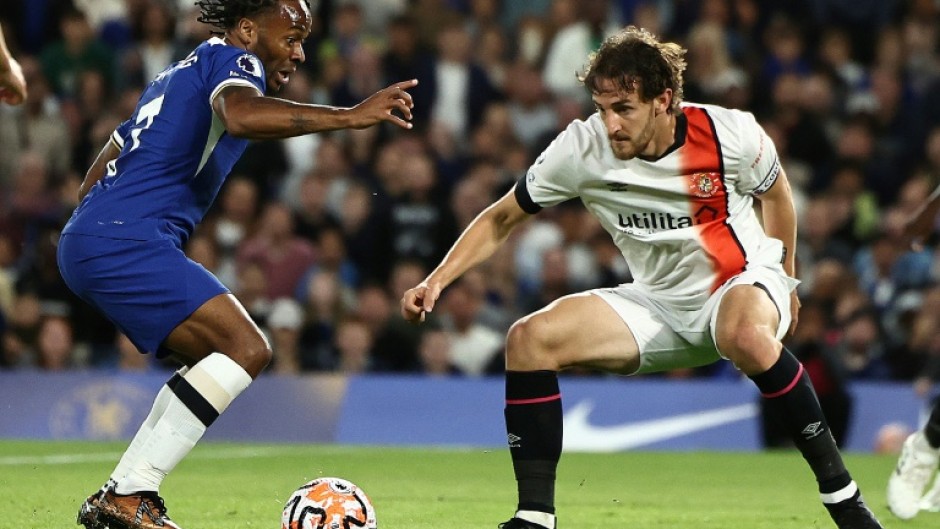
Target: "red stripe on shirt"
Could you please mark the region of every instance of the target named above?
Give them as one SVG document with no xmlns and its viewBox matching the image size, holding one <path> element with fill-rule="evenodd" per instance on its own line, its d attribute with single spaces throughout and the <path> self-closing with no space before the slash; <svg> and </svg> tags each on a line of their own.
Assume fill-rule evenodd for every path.
<svg viewBox="0 0 940 529">
<path fill-rule="evenodd" d="M 712 293 L 732 277 L 742 272 L 746 264 L 746 258 L 742 247 L 727 221 L 729 216 L 727 192 L 724 181 L 724 169 L 720 146 L 712 122 L 705 109 L 686 106 L 683 110 L 688 120 L 686 141 L 681 151 L 681 171 L 688 185 L 690 212 L 699 231 L 701 244 L 712 263 L 716 277 L 711 288 Z"/>
</svg>

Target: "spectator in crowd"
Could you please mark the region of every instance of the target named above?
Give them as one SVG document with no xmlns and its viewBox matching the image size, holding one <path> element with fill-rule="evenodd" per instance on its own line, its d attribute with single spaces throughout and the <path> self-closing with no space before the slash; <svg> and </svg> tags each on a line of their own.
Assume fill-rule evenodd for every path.
<svg viewBox="0 0 940 529">
<path fill-rule="evenodd" d="M 219 258 L 217 246 L 214 240 L 207 235 L 199 233 L 192 236 L 185 246 L 185 252 L 188 257 L 214 274 L 218 274 L 219 264 Z"/>
<path fill-rule="evenodd" d="M 145 372 L 153 369 L 152 357 L 141 353 L 125 334 L 121 333 L 117 333 L 116 340 L 117 343 L 116 348 L 118 352 L 117 362 L 115 368 L 121 372 Z"/>
<path fill-rule="evenodd" d="M 503 335 L 498 331 L 486 326 L 480 322 L 481 312 L 485 304 L 484 293 L 484 282 L 477 278 L 467 277 L 453 284 L 442 300 L 440 317 L 441 327 L 447 332 L 449 340 L 450 362 L 461 374 L 468 376 L 479 376 L 502 371 L 503 357 L 502 353 L 504 340 Z"/>
<path fill-rule="evenodd" d="M 260 209 L 260 201 L 258 189 L 253 180 L 235 173 L 226 182 L 221 191 L 221 196 L 216 206 L 207 217 L 206 221 L 198 229 L 210 238 L 218 249 L 217 271 L 219 279 L 225 284 L 231 287 L 237 286 L 237 252 L 242 243 L 253 235 Z"/>
<path fill-rule="evenodd" d="M 390 268 L 394 263 L 388 261 L 379 252 L 382 229 L 379 225 L 379 216 L 374 210 L 376 194 L 364 183 L 356 181 L 348 187 L 342 197 L 341 215 L 337 221 L 349 259 L 354 265 L 364 281 L 383 281 L 387 279 Z"/>
<path fill-rule="evenodd" d="M 406 175 L 403 193 L 391 205 L 384 218 L 378 222 L 385 233 L 378 239 L 384 251 L 380 254 L 393 262 L 406 259 L 418 260 L 428 267 L 443 256 L 455 234 L 453 216 L 446 201 L 440 200 L 444 191 L 440 185 L 437 171 L 432 159 L 427 154 L 419 153 L 401 161 L 402 175 Z"/>
<path fill-rule="evenodd" d="M 301 340 L 305 351 L 305 364 L 314 369 L 329 370 L 334 369 L 338 362 L 334 343 L 339 322 L 350 315 L 353 306 L 352 291 L 341 282 L 338 272 L 331 270 L 323 270 L 311 275 L 305 286 L 303 301 L 307 314 Z"/>
<path fill-rule="evenodd" d="M 458 136 L 465 136 L 477 127 L 487 104 L 496 99 L 497 94 L 485 70 L 473 58 L 473 40 L 466 28 L 458 23 L 442 27 L 437 38 L 437 55 L 434 67 L 434 75 L 429 81 L 428 89 L 431 93 L 432 101 L 430 109 L 431 120 L 444 124 L 449 131 Z"/>
<path fill-rule="evenodd" d="M 337 222 L 330 211 L 328 202 L 329 198 L 329 185 L 330 177 L 315 170 L 306 174 L 301 180 L 299 188 L 298 206 L 294 211 L 295 227 L 294 232 L 310 242 L 315 242 L 324 230 L 331 226 L 335 226 Z"/>
<path fill-rule="evenodd" d="M 312 243 L 295 235 L 293 217 L 289 208 L 282 203 L 270 202 L 264 208 L 259 219 L 257 233 L 240 245 L 237 256 L 239 267 L 250 261 L 261 265 L 268 280 L 267 296 L 271 299 L 293 296 L 303 274 L 316 262 L 316 251 Z"/>
<path fill-rule="evenodd" d="M 77 359 L 73 356 L 74 346 L 72 324 L 66 316 L 43 316 L 38 332 L 36 347 L 36 352 L 38 367 L 46 371 L 62 371 L 77 367 Z"/>
<path fill-rule="evenodd" d="M 400 15 L 389 20 L 387 31 L 387 46 L 381 61 L 381 67 L 387 83 L 390 79 L 415 78 L 424 80 L 433 78 L 434 72 L 434 55 L 421 45 L 416 23 L 414 18 L 406 15 Z M 427 83 L 421 83 L 411 91 L 415 105 L 413 121 L 417 130 L 425 130 L 431 115 L 430 109 L 433 100 Z"/>
<path fill-rule="evenodd" d="M 137 36 L 135 45 L 124 51 L 119 60 L 121 67 L 121 86 L 141 86 L 145 85 L 171 64 L 185 57 L 189 50 L 176 44 L 175 35 L 177 22 L 171 6 L 163 2 L 146 2 L 139 17 L 135 22 Z"/>
<path fill-rule="evenodd" d="M 80 75 L 86 71 L 94 71 L 99 73 L 109 87 L 115 80 L 114 58 L 112 53 L 96 36 L 85 15 L 82 11 L 75 9 L 65 13 L 60 20 L 62 40 L 48 45 L 44 49 L 42 55 L 43 70 L 55 93 L 60 96 L 73 96 L 78 92 Z"/>
<path fill-rule="evenodd" d="M 904 243 L 887 232 L 881 232 L 870 244 L 856 253 L 854 266 L 860 288 L 865 292 L 880 315 L 886 314 L 903 291 L 913 288 L 923 288 L 929 279 L 931 262 L 929 253 L 911 251 L 904 247 Z"/>
<path fill-rule="evenodd" d="M 854 311 L 836 322 L 842 332 L 834 345 L 834 353 L 845 367 L 851 379 L 860 380 L 886 380 L 890 378 L 890 370 L 886 360 L 887 353 L 878 316 L 873 310 L 864 308 Z"/>
<path fill-rule="evenodd" d="M 37 353 L 37 340 L 42 321 L 42 311 L 39 297 L 32 293 L 26 292 L 15 297 L 12 310 L 7 317 L 8 321 L 2 337 L 2 349 L 3 355 L 1 365 L 12 368 L 34 366 L 38 364 Z"/>
<path fill-rule="evenodd" d="M 735 65 L 732 59 L 728 41 L 721 25 L 716 22 L 702 21 L 693 27 L 688 35 L 689 59 L 689 69 L 687 76 L 688 97 L 692 100 L 725 105 L 729 103 L 727 97 L 730 92 L 747 83 L 746 73 Z"/>
<path fill-rule="evenodd" d="M 617 31 L 620 22 L 611 16 L 611 3 L 607 0 L 586 0 L 575 2 L 568 0 L 555 1 L 555 10 L 564 9 L 574 9 L 577 18 L 558 30 L 552 39 L 546 54 L 543 74 L 546 87 L 556 97 L 572 97 L 585 104 L 589 102 L 577 79 L 576 73 L 582 70 L 586 59 L 590 52 L 597 50 L 603 40 Z"/>
<path fill-rule="evenodd" d="M 264 324 L 270 312 L 272 300 L 268 294 L 268 277 L 265 270 L 261 264 L 254 262 L 247 262 L 239 267 L 236 286 L 233 291 L 237 299 L 242 303 L 252 320 L 260 326 Z"/>
<path fill-rule="evenodd" d="M 292 298 L 279 298 L 273 302 L 265 324 L 265 328 L 271 342 L 274 353 L 272 361 L 273 367 L 270 371 L 276 374 L 294 374 L 311 367 L 305 364 L 300 340 L 304 319 L 303 307 Z"/>
<path fill-rule="evenodd" d="M 518 62 L 513 65 L 505 88 L 509 101 L 508 106 L 511 122 L 513 135 L 531 150 L 535 150 L 543 137 L 555 128 L 557 120 L 556 112 L 549 97 L 539 72 L 532 66 L 522 62 Z"/>
<path fill-rule="evenodd" d="M 441 328 L 429 328 L 422 334 L 418 349 L 420 361 L 420 372 L 425 375 L 436 376 L 453 376 L 460 375 L 462 371 L 453 364 L 450 342 L 450 334 Z"/>
<path fill-rule="evenodd" d="M 71 167 L 72 151 L 69 129 L 63 126 L 60 102 L 53 94 L 38 62 L 33 58 L 26 58 L 22 64 L 22 71 L 30 89 L 30 96 L 23 107 L 22 112 L 6 114 L 0 122 L 0 182 L 8 183 L 17 166 L 16 162 L 25 149 L 39 153 L 54 177 L 61 178 Z"/>
<path fill-rule="evenodd" d="M 418 367 L 416 352 L 419 334 L 414 326 L 402 325 L 401 319 L 393 317 L 393 300 L 381 285 L 370 282 L 356 291 L 356 304 L 353 310 L 355 317 L 365 324 L 374 338 L 374 344 L 372 348 L 373 365 L 376 370 L 400 372 L 416 371 Z"/>
<path fill-rule="evenodd" d="M 333 342 L 335 365 L 334 371 L 349 375 L 367 372 L 371 370 L 372 362 L 371 350 L 374 342 L 374 338 L 366 324 L 355 318 L 345 318 L 340 321 L 337 327 Z"/>
</svg>

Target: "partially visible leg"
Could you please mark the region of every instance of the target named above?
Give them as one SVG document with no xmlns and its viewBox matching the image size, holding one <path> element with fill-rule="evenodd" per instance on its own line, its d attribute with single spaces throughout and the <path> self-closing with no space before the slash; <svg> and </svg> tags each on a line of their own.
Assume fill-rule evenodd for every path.
<svg viewBox="0 0 940 529">
<path fill-rule="evenodd" d="M 234 297 L 224 293 L 209 300 L 171 333 L 164 344 L 185 363 L 192 366 L 182 377 L 171 379 L 169 402 L 164 413 L 154 426 L 153 431 L 124 478 L 120 480 L 115 490 L 122 494 L 143 491 L 158 491 L 161 481 L 193 447 L 212 423 L 260 372 L 270 359 L 270 349 L 264 337 Z"/>
<path fill-rule="evenodd" d="M 210 425 L 251 382 L 270 360 L 271 351 L 264 337 L 235 298 L 228 293 L 209 299 L 187 319 L 172 331 L 164 343 L 184 363 L 191 366 L 182 376 L 173 378 L 167 386 L 165 410 L 152 426 L 152 431 L 141 444 L 136 457 L 129 456 L 126 472 L 101 502 L 101 517 L 115 526 L 137 528 L 176 527 L 165 514 L 165 507 L 157 492 L 163 479 L 195 445 Z"/>
<path fill-rule="evenodd" d="M 186 373 L 189 367 L 181 367 L 159 391 L 150 412 L 138 430 L 105 484 L 94 494 L 88 497 L 81 507 L 76 521 L 90 529 L 97 527 L 98 502 L 103 495 L 125 476 L 128 470 L 137 459 L 141 452 L 142 447 L 147 443 L 155 426 L 166 410 L 171 399 L 171 386 L 175 385 L 178 379 Z"/>
<path fill-rule="evenodd" d="M 889 480 L 887 490 L 887 498 L 889 509 L 895 516 L 907 520 L 917 515 L 920 509 L 925 490 L 937 471 L 940 460 L 940 402 L 933 407 L 930 417 L 924 427 L 910 435 L 905 441 L 896 467 Z"/>
<path fill-rule="evenodd" d="M 932 411 L 924 428 L 924 437 L 932 449 L 940 449 L 940 399 L 934 405 Z"/>
<path fill-rule="evenodd" d="M 177 370 L 171 378 L 162 386 L 155 399 L 152 409 L 134 437 L 111 474 L 107 483 L 104 488 L 115 485 L 123 478 L 132 464 L 140 454 L 142 446 L 147 442 L 157 423 L 162 417 L 172 399 L 172 392 L 170 388 L 175 386 L 180 378 L 190 369 L 184 366 Z"/>
<path fill-rule="evenodd" d="M 816 477 L 822 500 L 838 526 L 842 528 L 864 529 L 881 527 L 861 501 L 857 486 L 846 469 L 820 406 L 811 382 L 802 365 L 776 338 L 780 318 L 777 308 L 764 290 L 751 284 L 732 287 L 724 296 L 718 310 L 716 326 L 716 341 L 719 351 L 754 381 L 769 407 L 784 419 L 784 425 Z"/>
<path fill-rule="evenodd" d="M 635 371 L 639 364 L 637 346 L 631 333 L 620 317 L 605 301 L 591 294 L 580 294 L 563 298 L 515 323 L 508 333 L 506 356 L 506 400 L 505 415 L 510 451 L 517 483 L 519 502 L 515 518 L 503 525 L 508 529 L 538 526 L 551 528 L 555 526 L 554 491 L 556 469 L 562 450 L 562 407 L 557 372 L 567 367 L 586 366 L 627 373 Z"/>
</svg>

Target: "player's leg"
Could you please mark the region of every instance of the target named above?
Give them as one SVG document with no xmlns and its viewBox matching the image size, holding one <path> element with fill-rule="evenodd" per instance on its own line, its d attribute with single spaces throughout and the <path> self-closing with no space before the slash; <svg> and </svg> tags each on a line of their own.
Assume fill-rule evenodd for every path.
<svg viewBox="0 0 940 529">
<path fill-rule="evenodd" d="M 837 525 L 842 528 L 873 529 L 881 527 L 861 500 L 857 486 L 846 469 L 822 411 L 810 380 L 802 365 L 779 341 L 789 323 L 788 295 L 777 288 L 775 300 L 769 296 L 773 289 L 759 284 L 739 284 L 723 292 L 714 322 L 714 338 L 719 351 L 755 382 L 768 406 L 777 411 L 777 415 L 784 418 L 784 426 L 814 473 L 818 483 L 821 498 Z"/>
<path fill-rule="evenodd" d="M 71 234 L 60 237 L 57 256 L 61 274 L 71 290 L 106 315 L 127 334 L 141 351 L 154 351 L 176 323 L 165 323 L 163 315 L 179 312 L 181 320 L 197 307 L 180 307 L 175 301 L 180 295 L 176 286 L 187 278 L 180 270 L 185 270 L 186 257 L 165 240 L 144 241 L 102 238 Z M 169 404 L 173 392 L 165 385 L 159 392 L 149 413 L 105 485 L 82 504 L 77 521 L 89 529 L 96 529 L 106 527 L 98 518 L 101 500 L 117 479 L 123 477 L 131 465 L 137 458 Z M 170 385 L 185 372 L 185 368 L 171 378 Z M 226 290 L 216 280 L 214 288 L 220 291 Z M 153 333 L 161 333 L 157 339 Z M 209 274 L 202 269 L 201 274 Z"/>
<path fill-rule="evenodd" d="M 587 366 L 625 373 L 633 373 L 639 367 L 639 353 L 634 337 L 619 315 L 600 297 L 590 294 L 578 294 L 559 299 L 543 309 L 525 317 L 514 324 L 508 333 L 506 351 L 506 399 L 505 416 L 510 449 L 519 495 L 518 511 L 513 519 L 502 525 L 507 529 L 520 529 L 533 526 L 554 527 L 554 488 L 556 467 L 562 451 L 562 407 L 557 374 L 559 370 L 574 366 Z"/>
<path fill-rule="evenodd" d="M 87 498 L 80 507 L 77 522 L 89 529 L 98 527 L 97 518 L 99 507 L 98 503 L 107 491 L 116 485 L 118 480 L 125 476 L 132 463 L 136 461 L 143 445 L 147 442 L 157 422 L 162 416 L 170 401 L 172 392 L 170 388 L 176 384 L 178 380 L 189 368 L 184 366 L 179 369 L 167 383 L 162 386 L 155 399 L 150 412 L 135 434 L 130 443 L 106 482 L 97 492 Z"/>
<path fill-rule="evenodd" d="M 936 473 L 940 462 L 940 399 L 935 403 L 925 426 L 908 437 L 905 441 L 896 467 L 889 480 L 887 490 L 887 500 L 890 511 L 896 516 L 902 519 L 912 519 L 922 507 L 922 498 L 926 499 L 924 491 Z M 933 489 L 940 490 L 940 475 Z M 933 499 L 927 499 L 926 503 L 933 504 Z"/>
<path fill-rule="evenodd" d="M 190 367 L 182 376 L 175 376 L 166 386 L 169 390 L 165 409 L 153 426 L 149 435 L 140 445 L 137 457 L 130 461 L 125 475 L 119 478 L 116 486 L 101 501 L 101 518 L 111 526 L 148 529 L 176 526 L 166 515 L 166 509 L 158 493 L 163 479 L 195 445 L 210 425 L 251 382 L 269 362 L 272 353 L 267 341 L 237 300 L 231 294 L 222 294 L 209 299 L 169 334 L 162 345 Z"/>
<path fill-rule="evenodd" d="M 210 299 L 171 332 L 162 346 L 174 352 L 174 357 L 191 367 L 182 377 L 175 377 L 168 385 L 170 392 L 168 407 L 154 427 L 153 433 L 136 462 L 115 489 L 120 493 L 158 489 L 163 478 L 189 450 L 218 416 L 250 383 L 270 361 L 271 353 L 267 340 L 232 294 L 221 294 Z"/>
</svg>

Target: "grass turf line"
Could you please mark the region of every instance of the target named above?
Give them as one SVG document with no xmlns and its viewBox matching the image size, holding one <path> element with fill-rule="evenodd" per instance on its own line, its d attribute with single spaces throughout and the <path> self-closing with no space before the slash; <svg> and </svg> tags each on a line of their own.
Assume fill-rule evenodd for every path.
<svg viewBox="0 0 940 529">
<path fill-rule="evenodd" d="M 187 529 L 279 528 L 282 505 L 293 490 L 310 479 L 329 475 L 343 477 L 361 486 L 372 499 L 381 529 L 493 529 L 512 514 L 515 502 L 515 487 L 507 450 L 465 450 L 334 446 L 330 445 L 257 445 L 202 442 L 164 482 L 161 492 L 175 521 Z M 772 529 L 834 528 L 818 500 L 813 479 L 798 453 L 625 452 L 613 454 L 566 454 L 560 464 L 557 491 L 560 526 L 569 528 Z M 74 516 L 81 501 L 107 478 L 125 443 L 0 441 L 0 528 L 74 528 Z M 906 524 L 892 518 L 885 508 L 884 487 L 895 460 L 892 456 L 848 455 L 847 462 L 873 510 L 888 528 L 922 529 L 940 527 L 940 514 L 924 513 Z"/>
</svg>

